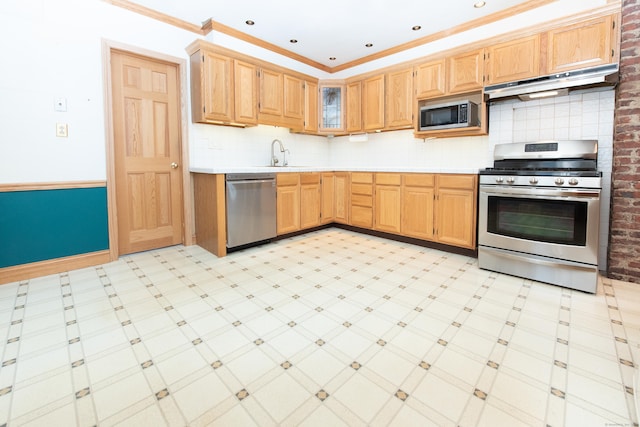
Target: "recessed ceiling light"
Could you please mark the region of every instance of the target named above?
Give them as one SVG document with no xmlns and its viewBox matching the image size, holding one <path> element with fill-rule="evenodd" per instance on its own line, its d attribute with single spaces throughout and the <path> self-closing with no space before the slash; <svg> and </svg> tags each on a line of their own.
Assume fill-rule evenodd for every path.
<svg viewBox="0 0 640 427">
<path fill-rule="evenodd" d="M 336 57 L 330 57 L 329 60 L 331 61 L 335 61 L 336 59 Z"/>
<path fill-rule="evenodd" d="M 254 25 L 256 23 L 252 20 L 246 20 L 245 23 L 250 26 Z"/>
<path fill-rule="evenodd" d="M 421 26 L 419 25 L 415 25 L 417 26 L 413 26 L 412 29 L 413 31 L 417 31 L 421 29 Z"/>
<path fill-rule="evenodd" d="M 475 9 L 476 8 L 481 8 L 485 6 L 486 4 L 486 2 L 484 1 L 479 1 L 474 4 Z"/>
<path fill-rule="evenodd" d="M 372 43 L 369 43 L 365 44 L 365 47 L 369 47 L 368 48 L 373 46 L 373 44 Z"/>
<path fill-rule="evenodd" d="M 290 43 L 294 44 L 298 42 L 298 40 L 294 39 L 290 39 Z"/>
</svg>

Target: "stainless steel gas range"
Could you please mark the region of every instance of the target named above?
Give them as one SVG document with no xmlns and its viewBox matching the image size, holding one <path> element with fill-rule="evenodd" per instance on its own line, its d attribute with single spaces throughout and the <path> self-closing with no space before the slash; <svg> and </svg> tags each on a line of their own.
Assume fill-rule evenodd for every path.
<svg viewBox="0 0 640 427">
<path fill-rule="evenodd" d="M 494 151 L 494 166 L 480 171 L 478 238 L 478 259 L 480 268 L 491 270 L 592 293 L 596 292 L 598 269 L 598 247 L 601 174 L 597 169 L 597 141 L 593 140 L 547 141 L 526 143 L 497 144 Z"/>
</svg>

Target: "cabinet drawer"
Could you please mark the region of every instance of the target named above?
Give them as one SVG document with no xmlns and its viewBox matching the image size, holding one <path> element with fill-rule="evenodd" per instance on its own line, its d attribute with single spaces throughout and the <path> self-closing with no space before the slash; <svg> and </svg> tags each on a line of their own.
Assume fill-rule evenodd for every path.
<svg viewBox="0 0 640 427">
<path fill-rule="evenodd" d="M 376 173 L 376 184 L 383 185 L 401 185 L 401 174 L 391 173 Z"/>
<path fill-rule="evenodd" d="M 352 206 L 357 206 L 355 205 L 361 206 L 372 207 L 373 205 L 373 197 L 371 196 L 356 194 L 352 194 L 351 198 L 351 202 Z"/>
<path fill-rule="evenodd" d="M 357 206 L 352 206 L 351 213 L 351 225 L 358 226 L 366 228 L 373 228 L 373 209 L 365 207 Z"/>
<path fill-rule="evenodd" d="M 277 174 L 276 179 L 277 186 L 289 186 L 298 185 L 299 179 L 299 174 L 297 173 L 281 173 Z"/>
<path fill-rule="evenodd" d="M 352 183 L 351 188 L 351 193 L 354 194 L 372 195 L 373 193 L 373 188 L 371 184 L 360 184 Z"/>
<path fill-rule="evenodd" d="M 405 186 L 420 187 L 433 187 L 435 183 L 435 176 L 432 174 L 404 174 L 403 177 L 403 183 Z"/>
<path fill-rule="evenodd" d="M 300 183 L 301 185 L 310 184 L 319 184 L 320 180 L 320 175 L 321 174 L 312 172 L 310 173 L 303 173 L 299 174 L 300 176 Z"/>
<path fill-rule="evenodd" d="M 476 185 L 476 175 L 466 175 L 444 174 L 438 176 L 438 186 L 442 188 L 446 188 L 467 189 L 471 190 L 475 189 Z"/>
<path fill-rule="evenodd" d="M 351 182 L 369 184 L 373 183 L 373 174 L 369 172 L 352 172 L 351 175 Z"/>
</svg>

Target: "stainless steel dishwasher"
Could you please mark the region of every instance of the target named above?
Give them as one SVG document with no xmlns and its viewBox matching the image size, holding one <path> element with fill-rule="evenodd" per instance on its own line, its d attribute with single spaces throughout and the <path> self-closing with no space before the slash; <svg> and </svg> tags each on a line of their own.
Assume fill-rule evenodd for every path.
<svg viewBox="0 0 640 427">
<path fill-rule="evenodd" d="M 227 248 L 233 248 L 271 239 L 276 236 L 276 173 L 238 173 L 240 174 L 226 174 L 226 202 Z"/>
</svg>

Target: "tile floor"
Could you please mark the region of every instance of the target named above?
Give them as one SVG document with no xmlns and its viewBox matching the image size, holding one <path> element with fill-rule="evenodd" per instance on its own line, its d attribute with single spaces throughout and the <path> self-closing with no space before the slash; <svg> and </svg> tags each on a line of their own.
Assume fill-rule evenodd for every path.
<svg viewBox="0 0 640 427">
<path fill-rule="evenodd" d="M 476 259 L 332 228 L 237 252 L 219 259 L 197 246 L 180 246 L 126 256 L 111 264 L 0 286 L 1 363 L 0 374 L 0 425 L 85 426 L 203 426 L 294 426 L 624 426 L 637 425 L 633 385 L 635 349 L 640 342 L 640 286 L 601 278 L 596 296 L 478 269 Z"/>
</svg>

